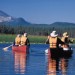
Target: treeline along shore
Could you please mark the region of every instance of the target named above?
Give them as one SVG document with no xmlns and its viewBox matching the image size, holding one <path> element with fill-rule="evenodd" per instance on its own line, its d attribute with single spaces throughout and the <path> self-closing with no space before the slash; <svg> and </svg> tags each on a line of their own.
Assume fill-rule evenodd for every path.
<svg viewBox="0 0 75 75">
<path fill-rule="evenodd" d="M 17 34 L 22 34 L 26 32 L 27 34 L 28 32 L 28 37 L 30 41 L 30 43 L 45 43 L 46 40 L 48 35 L 54 30 L 56 30 L 58 35 L 60 36 L 58 37 L 62 37 L 62 35 L 64 32 L 68 32 L 69 36 L 69 37 L 74 39 L 75 37 L 75 24 L 70 24 L 72 23 L 68 24 L 70 23 L 62 23 L 58 22 L 51 25 L 45 24 L 40 24 L 26 25 L 22 26 L 24 25 L 15 25 L 17 26 L 9 25 L 1 25 L 0 23 L 0 40 L 1 44 L 3 42 L 13 42 Z"/>
</svg>

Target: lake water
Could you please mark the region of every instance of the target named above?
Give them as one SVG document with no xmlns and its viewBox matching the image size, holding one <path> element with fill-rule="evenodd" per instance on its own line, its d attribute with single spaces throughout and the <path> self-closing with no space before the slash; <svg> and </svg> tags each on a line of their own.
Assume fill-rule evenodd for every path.
<svg viewBox="0 0 75 75">
<path fill-rule="evenodd" d="M 72 57 L 71 57 L 68 59 L 63 59 L 63 58 L 57 61 L 58 60 L 49 60 L 49 61 L 48 63 L 47 55 L 45 55 L 45 51 L 48 47 L 48 45 L 42 44 L 31 44 L 30 50 L 30 54 L 26 57 L 24 53 L 14 52 L 13 53 L 11 47 L 7 49 L 9 50 L 7 51 L 2 50 L 3 48 L 8 46 L 12 44 L 0 44 L 0 75 L 75 75 L 75 46 L 74 44 L 72 45 L 71 46 L 73 50 L 73 52 Z"/>
</svg>

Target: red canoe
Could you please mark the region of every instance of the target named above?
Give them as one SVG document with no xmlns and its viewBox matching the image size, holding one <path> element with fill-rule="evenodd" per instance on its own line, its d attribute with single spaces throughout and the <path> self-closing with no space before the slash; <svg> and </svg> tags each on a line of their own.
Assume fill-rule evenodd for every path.
<svg viewBox="0 0 75 75">
<path fill-rule="evenodd" d="M 23 52 L 27 52 L 28 48 L 27 46 L 12 46 L 12 50 L 14 51 Z"/>
</svg>

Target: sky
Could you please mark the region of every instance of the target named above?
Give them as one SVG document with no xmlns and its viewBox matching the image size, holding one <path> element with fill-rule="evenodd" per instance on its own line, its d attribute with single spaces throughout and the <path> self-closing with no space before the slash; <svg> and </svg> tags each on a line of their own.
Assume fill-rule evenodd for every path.
<svg viewBox="0 0 75 75">
<path fill-rule="evenodd" d="M 18 18 L 21 17 L 25 19 L 27 21 L 31 23 L 42 24 L 50 24 L 56 22 L 66 22 L 75 23 L 75 0 L 0 0 L 0 10 L 1 10 L 10 15 L 11 16 Z"/>
</svg>

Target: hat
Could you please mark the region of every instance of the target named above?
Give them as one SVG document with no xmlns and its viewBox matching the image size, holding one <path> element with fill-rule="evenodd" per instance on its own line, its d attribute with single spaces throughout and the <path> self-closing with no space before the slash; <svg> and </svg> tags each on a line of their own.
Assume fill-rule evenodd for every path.
<svg viewBox="0 0 75 75">
<path fill-rule="evenodd" d="M 27 33 L 24 33 L 24 36 L 27 36 Z"/>
<path fill-rule="evenodd" d="M 52 33 L 56 33 L 56 31 L 52 31 Z"/>
<path fill-rule="evenodd" d="M 68 37 L 68 33 L 66 32 L 64 32 L 63 35 L 64 37 Z"/>
<path fill-rule="evenodd" d="M 17 33 L 17 37 L 20 37 L 22 35 L 18 34 Z"/>
<path fill-rule="evenodd" d="M 55 31 L 51 31 L 53 32 L 49 35 L 52 37 L 55 37 L 59 35 L 55 33 L 57 32 Z"/>
</svg>

